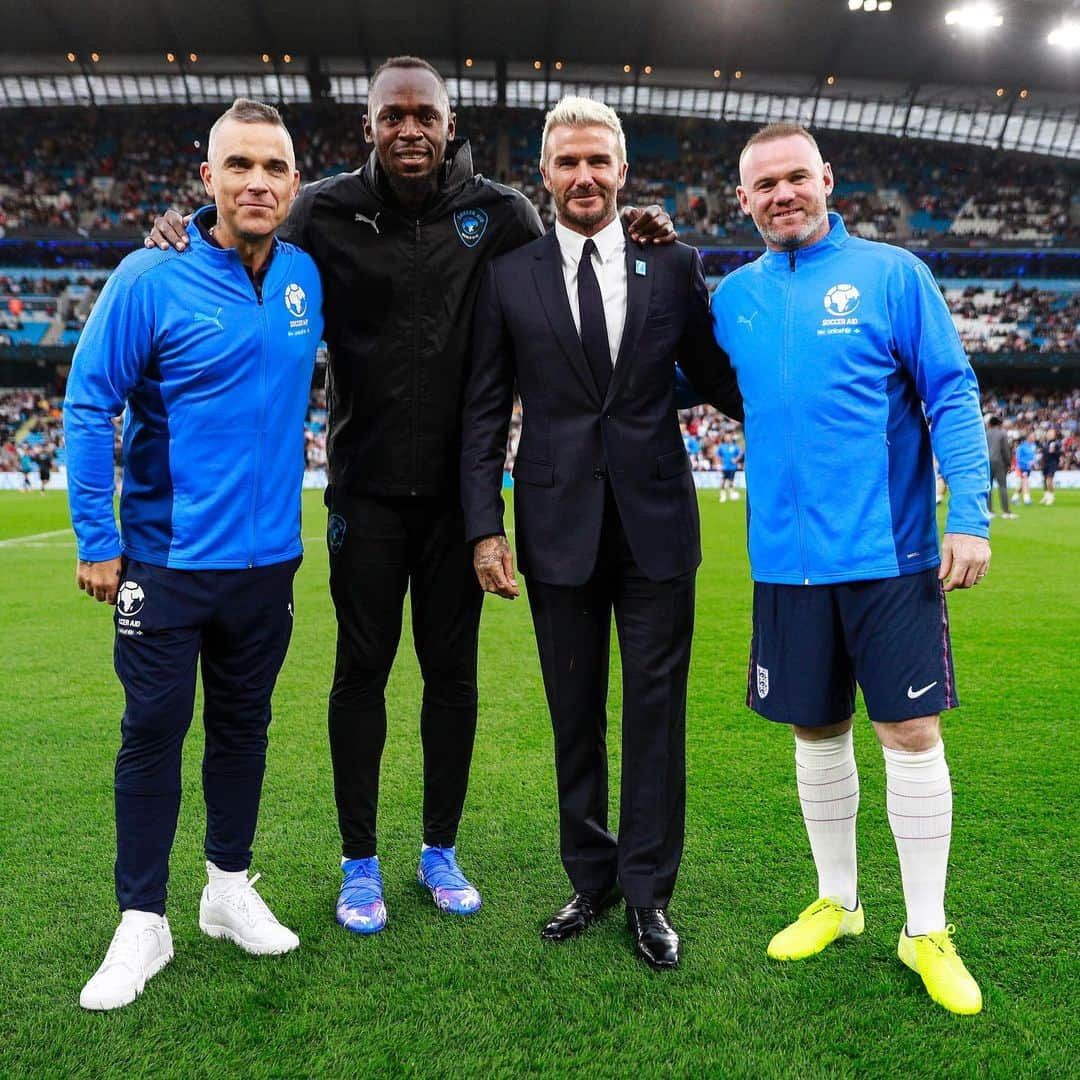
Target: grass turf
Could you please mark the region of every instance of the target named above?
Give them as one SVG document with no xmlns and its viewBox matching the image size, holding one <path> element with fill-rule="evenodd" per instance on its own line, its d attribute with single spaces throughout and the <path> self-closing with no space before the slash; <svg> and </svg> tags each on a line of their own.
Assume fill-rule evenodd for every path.
<svg viewBox="0 0 1080 1080">
<path fill-rule="evenodd" d="M 947 910 L 959 925 L 958 948 L 984 989 L 984 1014 L 953 1018 L 934 1005 L 894 953 L 904 911 L 896 857 L 885 816 L 883 762 L 863 713 L 855 734 L 862 788 L 859 848 L 867 932 L 805 962 L 781 966 L 765 958 L 767 938 L 814 897 L 815 881 L 795 793 L 790 734 L 751 715 L 743 705 L 750 595 L 741 507 L 701 494 L 704 547 L 689 703 L 687 843 L 671 915 L 685 942 L 682 969 L 656 976 L 634 958 L 619 911 L 577 942 L 543 946 L 537 928 L 569 892 L 558 859 L 552 742 L 526 603 L 488 599 L 481 634 L 479 732 L 459 853 L 486 904 L 472 919 L 441 916 L 414 883 L 420 819 L 419 674 L 406 635 L 388 691 L 390 730 L 383 767 L 379 839 L 391 923 L 373 939 L 346 934 L 333 920 L 339 854 L 324 717 L 334 640 L 318 494 L 305 494 L 307 557 L 297 579 L 294 643 L 278 684 L 255 864 L 263 894 L 303 944 L 287 958 L 254 958 L 198 932 L 196 911 L 203 882 L 199 723 L 186 744 L 184 802 L 172 863 L 170 914 L 177 956 L 134 1005 L 107 1015 L 81 1012 L 77 992 L 98 963 L 115 925 L 111 783 L 122 698 L 112 671 L 109 613 L 74 589 L 74 553 L 63 494 L 0 493 L 0 616 L 5 644 L 0 706 L 0 1075 L 36 1077 L 566 1076 L 1064 1076 L 1076 1070 L 1078 976 L 1076 613 L 1079 607 L 1080 494 L 1060 493 L 1056 507 L 1022 507 L 1020 520 L 995 525 L 992 575 L 950 604 L 962 710 L 947 717 L 945 737 L 955 790 L 954 841 Z M 617 797 L 619 692 L 616 678 L 610 703 L 613 798 Z"/>
</svg>

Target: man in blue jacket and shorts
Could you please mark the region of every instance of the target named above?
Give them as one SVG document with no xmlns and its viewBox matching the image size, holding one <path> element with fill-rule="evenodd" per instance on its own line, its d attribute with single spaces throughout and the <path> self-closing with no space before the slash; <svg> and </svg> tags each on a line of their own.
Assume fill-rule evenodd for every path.
<svg viewBox="0 0 1080 1080">
<path fill-rule="evenodd" d="M 855 831 L 859 789 L 851 736 L 856 682 L 861 687 L 885 757 L 889 818 L 899 855 L 907 918 L 899 938 L 899 959 L 919 974 L 932 998 L 953 1013 L 975 1013 L 981 1009 L 981 992 L 954 949 L 943 908 L 952 814 L 951 781 L 941 738 L 940 713 L 957 703 L 944 593 L 977 584 L 989 567 L 987 495 L 989 470 L 976 381 L 937 285 L 924 263 L 901 248 L 849 236 L 839 215 L 826 211 L 834 177 L 810 133 L 800 126 L 776 123 L 754 134 L 741 153 L 738 199 L 766 241 L 765 254 L 726 277 L 712 298 L 717 340 L 731 356 L 745 404 L 746 471 L 754 610 L 747 704 L 766 718 L 793 725 L 798 789 L 818 876 L 818 898 L 768 944 L 774 960 L 797 960 L 813 955 L 841 936 L 862 933 L 865 918 L 857 889 Z M 935 511 L 933 453 L 951 489 L 948 520 L 939 552 Z"/>
<path fill-rule="evenodd" d="M 299 188 L 291 138 L 275 108 L 240 98 L 213 126 L 200 176 L 216 205 L 197 212 L 188 229 L 191 254 L 145 249 L 129 255 L 111 275 L 79 340 L 64 407 L 71 513 L 78 544 L 77 585 L 97 600 L 115 605 L 115 667 L 126 697 L 115 773 L 116 891 L 122 919 L 100 967 L 82 990 L 80 1005 L 98 1011 L 131 1003 L 174 953 L 165 910 L 168 862 L 180 809 L 182 743 L 192 719 L 197 669 L 201 661 L 206 739 L 203 767 L 208 883 L 202 894 L 198 923 L 209 936 L 227 938 L 251 954 L 281 954 L 296 948 L 300 940 L 274 917 L 248 877 L 262 784 L 273 688 L 288 647 L 293 619 L 292 580 L 301 559 L 300 504 L 304 458 L 303 423 L 323 320 L 321 282 L 311 257 L 274 237 Z M 124 412 L 124 476 L 119 533 L 113 520 L 113 416 Z"/>
</svg>

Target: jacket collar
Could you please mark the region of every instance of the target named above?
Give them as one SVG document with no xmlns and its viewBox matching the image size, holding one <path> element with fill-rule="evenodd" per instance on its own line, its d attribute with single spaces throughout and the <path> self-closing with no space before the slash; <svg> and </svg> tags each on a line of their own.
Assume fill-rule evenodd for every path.
<svg viewBox="0 0 1080 1080">
<path fill-rule="evenodd" d="M 839 213 L 830 210 L 828 217 L 830 229 L 825 237 L 813 244 L 795 249 L 778 251 L 766 250 L 763 257 L 768 268 L 789 270 L 795 265 L 800 265 L 808 261 L 815 261 L 830 254 L 835 250 L 842 248 L 850 238 L 849 234 Z"/>
<path fill-rule="evenodd" d="M 234 248 L 224 248 L 207 234 L 216 222 L 216 206 L 211 204 L 200 208 L 193 213 L 185 230 L 193 250 L 207 253 L 210 257 L 223 258 L 240 262 L 239 256 Z M 268 257 L 259 273 L 260 278 L 265 277 L 280 248 L 280 242 L 275 234 Z"/>
<path fill-rule="evenodd" d="M 461 189 L 475 175 L 469 141 L 463 138 L 456 139 L 447 146 L 446 156 L 440 167 L 438 191 L 431 204 L 424 211 L 425 215 L 435 208 L 440 207 L 457 195 Z M 359 170 L 359 174 L 377 199 L 384 204 L 397 205 L 385 171 L 379 162 L 377 154 L 372 150 L 364 166 Z"/>
</svg>

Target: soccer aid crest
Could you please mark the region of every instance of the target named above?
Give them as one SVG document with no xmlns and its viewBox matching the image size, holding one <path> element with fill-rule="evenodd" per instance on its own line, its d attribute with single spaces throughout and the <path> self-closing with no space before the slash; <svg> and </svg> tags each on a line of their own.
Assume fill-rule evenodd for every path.
<svg viewBox="0 0 1080 1080">
<path fill-rule="evenodd" d="M 285 306 L 292 315 L 297 318 L 302 318 L 306 312 L 306 295 L 302 287 L 296 283 L 291 283 L 286 287 L 284 297 Z"/>
<path fill-rule="evenodd" d="M 860 300 L 860 294 L 857 288 L 851 284 L 836 284 L 827 291 L 824 298 L 824 306 L 830 314 L 840 317 L 850 315 L 858 308 Z"/>
<path fill-rule="evenodd" d="M 126 616 L 134 616 L 141 611 L 145 601 L 145 595 L 141 586 L 134 581 L 128 580 L 122 583 L 118 591 L 117 604 L 121 613 Z"/>
<path fill-rule="evenodd" d="M 482 237 L 486 229 L 488 218 L 486 211 L 478 208 L 459 211 L 455 212 L 453 216 L 455 225 L 459 238 L 466 247 L 470 248 L 475 247 Z"/>
</svg>

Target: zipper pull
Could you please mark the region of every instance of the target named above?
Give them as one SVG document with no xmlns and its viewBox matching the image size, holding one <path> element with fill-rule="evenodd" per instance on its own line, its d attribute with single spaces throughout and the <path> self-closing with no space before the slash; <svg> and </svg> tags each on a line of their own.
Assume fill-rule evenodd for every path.
<svg viewBox="0 0 1080 1080">
<path fill-rule="evenodd" d="M 789 261 L 789 267 L 791 272 L 795 271 L 796 254 L 794 249 L 788 251 Z"/>
</svg>

